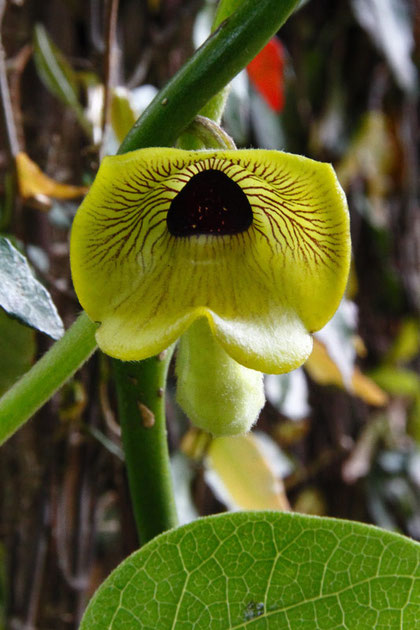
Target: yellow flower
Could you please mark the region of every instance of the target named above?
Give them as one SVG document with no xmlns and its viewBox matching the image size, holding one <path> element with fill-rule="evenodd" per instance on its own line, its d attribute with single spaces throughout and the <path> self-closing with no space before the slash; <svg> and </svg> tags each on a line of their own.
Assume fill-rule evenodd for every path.
<svg viewBox="0 0 420 630">
<path fill-rule="evenodd" d="M 177 400 L 195 424 L 216 435 L 233 435 L 249 430 L 264 403 L 262 372 L 280 373 L 294 369 L 305 361 L 312 351 L 312 332 L 322 327 L 333 315 L 343 294 L 348 275 L 350 255 L 349 220 L 345 198 L 331 166 L 277 151 L 249 150 L 186 151 L 166 148 L 149 148 L 104 160 L 91 190 L 75 216 L 71 242 L 71 261 L 74 284 L 81 304 L 91 318 L 100 323 L 96 338 L 103 351 L 122 360 L 142 360 L 162 351 L 182 336 L 177 357 Z"/>
<path fill-rule="evenodd" d="M 173 343 L 198 319 L 205 317 L 216 340 L 229 356 L 242 365 L 265 373 L 280 373 L 294 369 L 305 361 L 312 349 L 311 333 L 321 328 L 335 312 L 345 289 L 350 261 L 349 219 L 345 198 L 332 167 L 303 157 L 275 151 L 255 150 L 186 151 L 168 148 L 150 148 L 104 159 L 93 185 L 75 217 L 71 241 L 71 262 L 74 285 L 81 304 L 93 321 L 100 322 L 96 340 L 103 351 L 122 360 L 140 360 L 158 353 Z"/>
</svg>

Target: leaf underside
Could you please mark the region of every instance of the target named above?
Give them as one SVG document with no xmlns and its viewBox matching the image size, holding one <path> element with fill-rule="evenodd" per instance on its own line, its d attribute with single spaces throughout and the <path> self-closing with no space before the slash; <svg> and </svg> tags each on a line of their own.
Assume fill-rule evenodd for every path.
<svg viewBox="0 0 420 630">
<path fill-rule="evenodd" d="M 35 277 L 24 256 L 4 237 L 0 237 L 0 305 L 8 314 L 29 326 L 47 334 L 54 339 L 58 339 L 64 334 L 64 327 L 49 293 L 45 288 Z"/>
</svg>

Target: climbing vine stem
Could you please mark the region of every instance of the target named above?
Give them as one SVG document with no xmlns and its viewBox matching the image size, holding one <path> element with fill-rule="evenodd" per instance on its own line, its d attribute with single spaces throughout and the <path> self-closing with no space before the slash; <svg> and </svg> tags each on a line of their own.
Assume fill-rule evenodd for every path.
<svg viewBox="0 0 420 630">
<path fill-rule="evenodd" d="M 118 400 L 118 409 L 121 426 L 124 451 L 133 510 L 141 543 L 143 544 L 161 532 L 176 526 L 177 519 L 172 486 L 167 441 L 165 406 L 165 391 L 167 372 L 174 348 L 170 348 L 158 356 L 136 363 L 125 363 L 117 360 L 113 361 Z"/>
</svg>

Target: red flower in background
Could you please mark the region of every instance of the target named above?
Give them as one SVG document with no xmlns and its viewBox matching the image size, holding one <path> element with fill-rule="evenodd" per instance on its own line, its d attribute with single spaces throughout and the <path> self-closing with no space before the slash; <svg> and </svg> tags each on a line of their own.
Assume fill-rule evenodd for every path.
<svg viewBox="0 0 420 630">
<path fill-rule="evenodd" d="M 284 103 L 284 51 L 282 43 L 274 36 L 251 62 L 247 67 L 248 77 L 253 85 L 269 106 L 274 111 L 279 112 L 283 109 Z"/>
</svg>

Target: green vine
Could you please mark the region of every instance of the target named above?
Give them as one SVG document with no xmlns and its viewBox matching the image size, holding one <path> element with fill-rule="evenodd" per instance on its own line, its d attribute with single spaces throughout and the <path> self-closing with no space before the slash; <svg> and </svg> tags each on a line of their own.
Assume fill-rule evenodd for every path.
<svg viewBox="0 0 420 630">
<path fill-rule="evenodd" d="M 118 408 L 122 432 L 123 445 L 130 489 L 132 505 L 140 540 L 143 544 L 160 533 L 177 525 L 177 519 L 173 493 L 168 453 L 165 408 L 165 391 L 167 372 L 173 352 L 173 347 L 160 355 L 137 363 L 125 363 L 117 360 L 113 361 L 118 400 Z"/>
<path fill-rule="evenodd" d="M 9 391 L 4 394 L 0 401 L 0 445 L 4 442 L 30 418 L 83 364 L 96 349 L 95 332 L 97 326 L 90 320 L 86 314 L 82 313 L 65 334 Z"/>
</svg>

